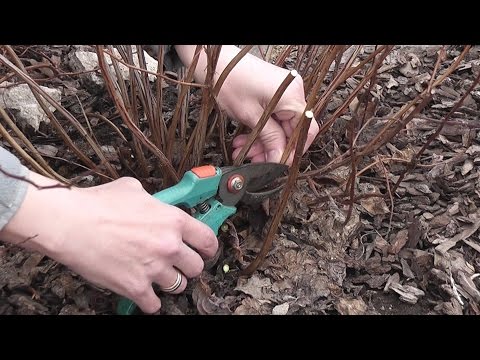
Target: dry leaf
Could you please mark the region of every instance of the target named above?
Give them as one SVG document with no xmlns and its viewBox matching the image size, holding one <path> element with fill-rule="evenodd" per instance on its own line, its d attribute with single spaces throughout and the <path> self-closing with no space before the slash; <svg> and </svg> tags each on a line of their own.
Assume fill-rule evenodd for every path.
<svg viewBox="0 0 480 360">
<path fill-rule="evenodd" d="M 398 283 L 394 283 L 390 285 L 390 289 L 391 289 L 400 295 L 400 300 L 412 304 L 416 304 L 418 301 L 419 297 L 423 296 L 426 294 L 421 290 L 419 289 L 409 285 L 402 285 Z"/>
<path fill-rule="evenodd" d="M 465 151 L 466 153 L 467 154 L 472 156 L 480 154 L 480 146 L 478 145 L 472 145 Z"/>
<path fill-rule="evenodd" d="M 58 148 L 52 145 L 51 145 L 45 144 L 47 145 L 36 145 L 35 147 L 42 156 L 52 157 L 56 156 L 58 152 Z"/>
<path fill-rule="evenodd" d="M 411 269 L 406 260 L 402 258 L 400 260 L 402 267 L 402 271 L 403 275 L 408 279 L 412 279 L 416 277 L 415 276 Z"/>
<path fill-rule="evenodd" d="M 364 301 L 360 298 L 356 299 L 352 299 L 340 298 L 338 302 L 334 306 L 341 315 L 364 315 L 368 308 Z"/>
<path fill-rule="evenodd" d="M 473 161 L 471 159 L 467 159 L 464 163 L 461 170 L 461 174 L 464 176 L 470 172 L 473 169 L 474 165 Z"/>
<path fill-rule="evenodd" d="M 391 74 L 388 82 L 386 86 L 389 89 L 393 87 L 398 87 L 399 83 L 394 79 L 392 75 Z"/>
<path fill-rule="evenodd" d="M 248 297 L 243 299 L 241 304 L 234 310 L 234 315 L 262 315 L 271 314 L 270 307 L 265 304 L 265 301 L 261 301 L 254 298 Z"/>
<path fill-rule="evenodd" d="M 404 229 L 399 231 L 396 235 L 395 239 L 392 243 L 389 249 L 389 253 L 394 254 L 398 254 L 403 247 L 404 247 L 408 240 L 408 230 Z"/>
<path fill-rule="evenodd" d="M 240 278 L 236 287 L 235 286 L 235 290 L 240 291 L 246 294 L 251 296 L 256 299 L 270 299 L 271 296 L 266 294 L 263 290 L 264 288 L 271 289 L 271 282 L 269 278 L 264 278 L 260 279 L 257 274 L 253 274 L 249 279 Z"/>
<path fill-rule="evenodd" d="M 366 197 L 368 198 L 364 198 L 360 199 L 360 203 L 363 208 L 372 216 L 387 214 L 390 211 L 385 202 L 384 199 L 376 197 Z"/>
<path fill-rule="evenodd" d="M 453 238 L 446 241 L 436 247 L 435 250 L 442 254 L 446 253 L 449 249 L 453 247 L 458 241 L 462 240 L 467 239 L 477 231 L 480 227 L 480 219 L 478 219 L 479 213 L 480 215 L 480 209 L 476 214 L 476 218 L 477 218 L 475 222 L 472 226 L 469 227 L 464 229 L 461 233 L 454 236 Z"/>
<path fill-rule="evenodd" d="M 272 315 L 286 315 L 288 312 L 289 308 L 289 304 L 290 303 L 286 302 L 285 303 L 275 306 L 272 311 Z"/>
</svg>

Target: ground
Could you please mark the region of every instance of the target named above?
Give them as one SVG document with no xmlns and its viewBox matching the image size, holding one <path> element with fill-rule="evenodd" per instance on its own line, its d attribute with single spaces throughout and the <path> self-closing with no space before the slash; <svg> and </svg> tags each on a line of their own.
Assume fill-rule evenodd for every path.
<svg viewBox="0 0 480 360">
<path fill-rule="evenodd" d="M 364 197 L 357 200 L 348 218 L 349 205 L 324 196 L 335 193 L 348 174 L 349 167 L 341 167 L 324 177 L 299 180 L 289 200 L 272 248 L 263 264 L 250 277 L 240 276 L 239 269 L 253 260 L 264 239 L 269 220 L 278 201 L 278 196 L 257 208 L 242 206 L 237 214 L 228 221 L 219 236 L 222 251 L 215 262 L 209 264 L 200 278 L 190 282 L 185 293 L 175 296 L 158 293 L 162 301 L 161 314 L 373 314 L 397 315 L 404 314 L 480 314 L 480 245 L 477 231 L 480 226 L 480 194 L 478 165 L 480 161 L 480 90 L 477 86 L 426 150 L 422 158 L 400 183 L 391 203 L 385 178 L 386 168 L 373 166 L 358 177 L 357 191 L 363 194 L 381 192 L 386 197 Z M 5 244 L 0 246 L 0 314 L 113 314 L 118 296 L 107 290 L 96 287 L 62 265 L 44 256 Z M 87 114 L 91 114 L 91 125 L 103 150 L 111 150 L 111 160 L 120 175 L 139 176 L 133 164 L 121 160 L 118 155 L 131 151 L 106 122 L 99 120 L 99 113 L 126 132 L 105 90 L 81 79 L 78 74 L 60 76 L 45 67 L 30 72 L 44 86 L 63 89 L 62 105 L 78 119 Z M 374 135 L 386 117 L 417 95 L 424 85 L 435 63 L 438 47 L 396 47 L 378 79 L 376 105 L 370 124 L 358 141 L 366 141 Z M 409 160 L 435 131 L 440 122 L 473 82 L 480 66 L 480 48 L 474 46 L 461 65 L 436 92 L 431 104 L 376 154 Z M 91 186 L 98 183 L 98 177 L 85 174 L 50 125 L 42 123 L 38 131 L 22 126 L 31 142 L 48 160 L 50 166 L 66 178 L 83 177 L 78 186 Z M 316 169 L 347 146 L 346 125 L 350 119 L 347 112 L 324 138 L 312 147 L 302 163 L 302 171 Z M 64 72 L 75 72 L 69 60 L 76 46 L 16 46 L 15 50 L 25 64 L 37 64 L 47 59 Z M 163 111 L 166 121 L 171 120 L 177 97 L 177 87 L 172 84 L 165 84 Z M 327 109 L 327 118 L 342 104 L 351 89 L 347 83 L 331 99 Z M 222 158 L 216 142 L 206 145 L 205 160 L 221 164 Z M 196 93 L 191 95 L 189 120 L 193 122 L 199 113 L 200 97 Z M 405 167 L 398 163 L 390 163 L 388 169 L 391 181 L 397 181 Z M 142 182 L 150 193 L 160 186 L 153 179 L 157 173 L 153 171 Z M 462 47 L 448 46 L 446 64 L 451 64 L 461 52 Z M 67 129 L 76 143 L 82 146 L 82 139 L 71 127 Z M 374 47 L 364 47 L 364 55 L 371 53 Z M 285 66 L 292 66 L 294 60 L 288 59 Z M 11 149 L 10 145 L 2 138 L 3 146 Z M 8 72 L 1 68 L 0 79 Z"/>
</svg>

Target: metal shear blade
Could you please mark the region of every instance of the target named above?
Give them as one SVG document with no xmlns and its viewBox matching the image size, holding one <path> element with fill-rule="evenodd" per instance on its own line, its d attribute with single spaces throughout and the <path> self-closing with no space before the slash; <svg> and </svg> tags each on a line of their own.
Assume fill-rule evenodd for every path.
<svg viewBox="0 0 480 360">
<path fill-rule="evenodd" d="M 219 196 L 224 205 L 234 206 L 240 201 L 247 204 L 257 203 L 271 196 L 283 188 L 278 186 L 269 189 L 268 186 L 273 184 L 276 179 L 283 175 L 286 170 L 288 170 L 288 166 L 282 164 L 272 163 L 253 163 L 235 167 L 228 167 L 222 168 L 222 177 L 219 186 Z M 240 183 L 239 189 L 235 189 L 235 181 L 237 185 Z"/>
</svg>

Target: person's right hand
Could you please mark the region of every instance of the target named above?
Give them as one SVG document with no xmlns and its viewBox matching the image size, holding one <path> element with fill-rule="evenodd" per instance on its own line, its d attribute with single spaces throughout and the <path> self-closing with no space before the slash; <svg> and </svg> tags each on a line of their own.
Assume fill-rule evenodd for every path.
<svg viewBox="0 0 480 360">
<path fill-rule="evenodd" d="M 23 205 L 2 232 L 2 238 L 16 243 L 31 236 L 22 246 L 42 252 L 68 267 L 91 282 L 132 300 L 146 313 L 154 313 L 160 309 L 161 304 L 152 287 L 152 282 L 164 287 L 168 287 L 175 283 L 178 268 L 183 275 L 183 282 L 175 293 L 183 292 L 187 284 L 187 278 L 197 277 L 204 268 L 204 259 L 213 257 L 218 249 L 218 242 L 214 233 L 209 227 L 178 208 L 161 202 L 147 193 L 135 178 L 122 178 L 107 184 L 89 188 L 57 189 L 38 190 L 30 186 Z M 31 180 L 38 184 L 47 185 L 56 182 L 31 172 Z"/>
</svg>

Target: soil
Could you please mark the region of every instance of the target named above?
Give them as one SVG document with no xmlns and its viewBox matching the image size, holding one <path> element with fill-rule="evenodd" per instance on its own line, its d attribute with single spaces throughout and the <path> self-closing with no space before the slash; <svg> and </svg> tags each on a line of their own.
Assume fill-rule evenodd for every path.
<svg viewBox="0 0 480 360">
<path fill-rule="evenodd" d="M 190 282 L 186 292 L 175 296 L 158 293 L 162 301 L 161 314 L 288 314 L 397 315 L 480 314 L 480 246 L 478 230 L 480 223 L 480 190 L 478 165 L 480 161 L 480 89 L 478 85 L 428 148 L 420 162 L 403 180 L 395 194 L 392 208 L 385 179 L 385 168 L 375 167 L 359 176 L 357 190 L 362 193 L 382 192 L 385 198 L 365 197 L 356 202 L 346 224 L 349 205 L 333 200 L 319 200 L 338 189 L 338 181 L 347 178 L 349 167 L 341 167 L 325 178 L 312 180 L 317 183 L 313 192 L 311 182 L 300 180 L 290 198 L 271 250 L 263 264 L 249 277 L 239 276 L 239 269 L 253 260 L 263 241 L 265 229 L 278 201 L 278 196 L 256 209 L 242 206 L 219 236 L 222 251 L 216 262 L 208 266 L 200 278 Z M 0 247 L 0 314 L 70 314 L 104 315 L 114 314 L 117 295 L 92 285 L 64 266 L 47 257 L 3 243 Z M 79 74 L 61 74 L 42 68 L 29 72 L 41 85 L 63 89 L 62 105 L 85 125 L 84 114 L 100 114 L 120 128 L 129 141 L 126 145 L 111 126 L 92 115 L 88 115 L 97 139 L 102 146 L 111 148 L 111 161 L 120 176 L 136 176 L 151 194 L 162 185 L 155 165 L 145 176 L 133 161 L 124 160 L 133 150 L 130 136 L 104 88 L 89 85 Z M 381 73 L 375 93 L 379 94 L 370 125 L 358 140 L 363 143 L 375 135 L 384 118 L 418 94 L 435 64 L 438 46 L 401 47 L 397 46 L 388 60 L 390 65 Z M 480 68 L 480 47 L 473 47 L 459 69 L 440 87 L 431 104 L 390 142 L 377 153 L 409 160 L 435 131 L 439 123 L 474 80 Z M 77 165 L 79 161 L 66 147 L 50 125 L 43 123 L 38 131 L 22 127 L 29 140 L 44 154 L 50 166 L 62 176 L 79 179 L 78 186 L 93 186 L 101 183 L 101 178 Z M 324 138 L 313 145 L 302 161 L 302 171 L 318 168 L 338 152 L 348 148 L 346 125 L 351 118 L 347 111 Z M 15 51 L 26 65 L 48 61 L 63 73 L 75 73 L 68 58 L 79 46 L 14 46 Z M 163 111 L 166 123 L 171 120 L 179 91 L 173 83 L 165 83 Z M 205 147 L 205 161 L 223 166 L 223 157 L 215 137 Z M 332 97 L 325 116 L 331 115 L 347 97 L 351 87 L 346 83 Z M 190 95 L 189 121 L 193 124 L 199 113 L 201 99 L 198 90 Z M 387 167 L 391 180 L 396 181 L 406 167 L 392 162 Z M 83 147 L 83 138 L 63 119 L 67 131 L 78 146 Z M 446 65 L 450 64 L 461 52 L 462 47 L 448 46 Z M 234 121 L 225 135 L 230 139 L 236 127 Z M 292 68 L 296 60 L 290 57 L 283 66 Z M 368 55 L 374 48 L 364 47 L 363 56 Z M 9 71 L 0 67 L 0 79 Z M 10 145 L 2 138 L 3 146 L 11 150 Z M 149 155 L 148 162 L 155 164 L 154 157 Z M 270 53 L 273 60 L 278 51 Z M 223 271 L 226 263 L 230 271 Z"/>
</svg>

